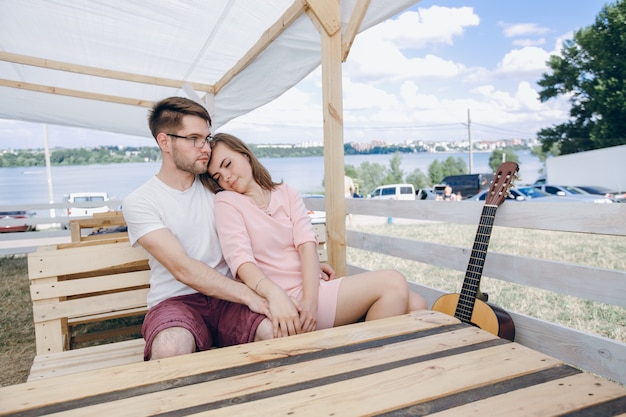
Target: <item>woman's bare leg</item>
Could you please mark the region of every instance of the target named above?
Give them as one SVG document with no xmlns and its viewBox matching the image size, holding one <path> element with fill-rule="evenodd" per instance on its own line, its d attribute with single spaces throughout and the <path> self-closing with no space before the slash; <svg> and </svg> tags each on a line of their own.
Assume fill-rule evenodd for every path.
<svg viewBox="0 0 626 417">
<path fill-rule="evenodd" d="M 409 295 L 408 312 L 420 310 L 424 310 L 428 309 L 428 304 L 424 297 L 417 293 L 413 291 L 409 291 Z"/>
<path fill-rule="evenodd" d="M 397 271 L 391 270 L 383 270 L 344 277 L 339 290 L 337 311 L 334 325 L 336 326 L 355 322 L 364 317 L 367 321 L 404 314 L 409 311 L 409 293 L 408 284 L 405 277 Z"/>
</svg>

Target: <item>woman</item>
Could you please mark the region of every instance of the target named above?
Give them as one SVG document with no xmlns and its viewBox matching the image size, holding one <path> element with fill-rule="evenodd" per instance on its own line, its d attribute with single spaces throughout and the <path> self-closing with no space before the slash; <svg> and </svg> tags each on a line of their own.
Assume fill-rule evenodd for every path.
<svg viewBox="0 0 626 417">
<path fill-rule="evenodd" d="M 279 337 L 356 322 L 362 319 L 370 320 L 388 317 L 426 308 L 426 301 L 419 295 L 410 291 L 405 277 L 397 271 L 387 270 L 366 273 L 335 279 L 321 280 L 316 237 L 302 199 L 297 192 L 282 182 L 276 183 L 243 141 L 232 135 L 218 133 L 211 142 L 212 151 L 207 174 L 202 176 L 203 183 L 217 194 L 215 204 L 217 229 L 224 256 L 233 274 L 269 302 L 275 337 Z"/>
</svg>

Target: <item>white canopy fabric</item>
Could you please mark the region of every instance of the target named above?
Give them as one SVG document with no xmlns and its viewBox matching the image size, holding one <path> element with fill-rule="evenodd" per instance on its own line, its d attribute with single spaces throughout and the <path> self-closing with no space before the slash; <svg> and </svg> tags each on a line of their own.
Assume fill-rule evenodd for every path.
<svg viewBox="0 0 626 417">
<path fill-rule="evenodd" d="M 324 8 L 340 0 L 16 0 L 0 0 L 0 118 L 72 126 L 149 137 L 146 120 L 147 109 L 155 101 L 175 95 L 201 99 L 207 106 L 214 119 L 214 129 L 274 99 L 293 86 L 321 64 L 320 34 L 312 14 L 322 21 Z M 399 13 L 420 0 L 341 0 L 341 29 L 350 45 L 350 26 L 359 10 L 368 5 L 356 34 Z"/>
</svg>

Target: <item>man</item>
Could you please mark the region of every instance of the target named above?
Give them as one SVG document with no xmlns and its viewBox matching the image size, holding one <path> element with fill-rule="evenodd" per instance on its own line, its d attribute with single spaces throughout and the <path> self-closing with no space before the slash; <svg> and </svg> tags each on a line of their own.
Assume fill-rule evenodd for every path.
<svg viewBox="0 0 626 417">
<path fill-rule="evenodd" d="M 126 198 L 123 203 L 123 211 L 128 227 L 130 241 L 133 246 L 140 245 L 147 251 L 151 271 L 147 313 L 141 330 L 146 342 L 144 360 L 157 359 L 205 350 L 215 346 L 225 346 L 272 338 L 272 323 L 267 317 L 270 313 L 267 301 L 242 283 L 233 279 L 223 258 L 215 228 L 214 207 L 214 195 L 201 184 L 196 175 L 206 172 L 211 150 L 209 145 L 211 120 L 206 108 L 191 100 L 179 97 L 170 97 L 155 104 L 150 112 L 149 127 L 162 153 L 162 164 L 158 173 Z"/>
</svg>

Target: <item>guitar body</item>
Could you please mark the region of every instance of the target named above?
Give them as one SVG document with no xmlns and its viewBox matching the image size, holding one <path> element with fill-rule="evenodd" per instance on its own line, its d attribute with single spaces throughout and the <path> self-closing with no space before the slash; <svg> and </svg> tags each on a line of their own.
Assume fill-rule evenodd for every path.
<svg viewBox="0 0 626 417">
<path fill-rule="evenodd" d="M 515 336 L 515 330 L 513 321 L 509 314 L 499 307 L 490 304 L 479 299 L 476 299 L 469 323 L 507 340 L 513 341 Z M 438 298 L 432 306 L 432 310 L 438 311 L 449 315 L 454 316 L 461 296 L 460 294 L 447 294 Z"/>
<path fill-rule="evenodd" d="M 487 296 L 481 292 L 479 287 L 497 207 L 504 202 L 514 179 L 519 168 L 516 162 L 509 161 L 500 165 L 494 174 L 494 178 L 488 191 L 479 224 L 462 287 L 460 294 L 447 294 L 436 300 L 432 309 L 455 317 L 463 322 L 471 324 L 500 337 L 513 341 L 515 334 L 513 322 L 509 314 L 499 307 L 487 303 Z"/>
</svg>

